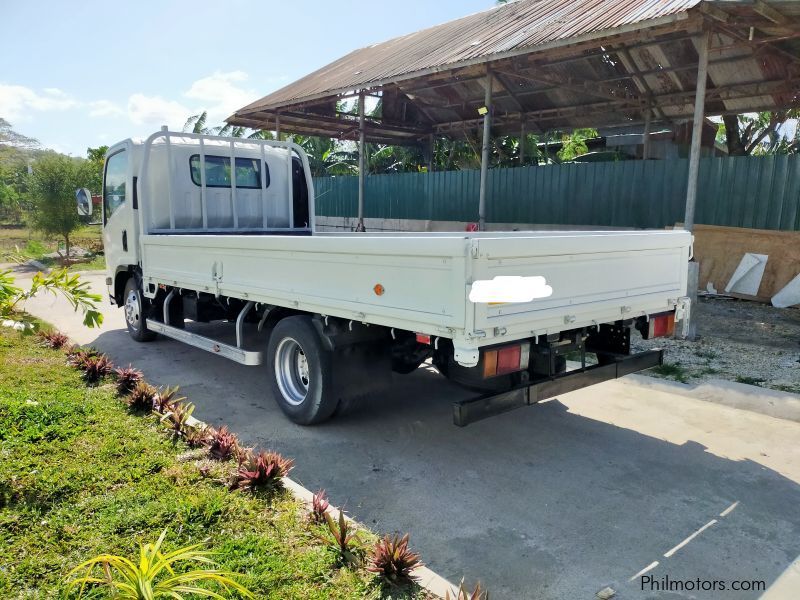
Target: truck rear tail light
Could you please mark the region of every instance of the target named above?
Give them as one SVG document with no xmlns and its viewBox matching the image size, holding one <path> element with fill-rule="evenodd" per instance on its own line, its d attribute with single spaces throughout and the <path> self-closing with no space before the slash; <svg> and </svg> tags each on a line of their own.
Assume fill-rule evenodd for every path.
<svg viewBox="0 0 800 600">
<path fill-rule="evenodd" d="M 529 344 L 525 343 L 521 344 L 516 344 L 485 351 L 483 354 L 483 377 L 488 378 L 520 371 L 528 369 L 529 359 Z"/>
<path fill-rule="evenodd" d="M 671 312 L 650 317 L 648 325 L 648 335 L 647 339 L 651 339 L 661 337 L 670 337 L 674 335 L 675 325 L 675 312 Z"/>
<path fill-rule="evenodd" d="M 429 345 L 431 344 L 431 336 L 429 335 L 424 334 L 420 333 L 416 333 L 416 340 L 417 342 L 422 344 Z"/>
</svg>

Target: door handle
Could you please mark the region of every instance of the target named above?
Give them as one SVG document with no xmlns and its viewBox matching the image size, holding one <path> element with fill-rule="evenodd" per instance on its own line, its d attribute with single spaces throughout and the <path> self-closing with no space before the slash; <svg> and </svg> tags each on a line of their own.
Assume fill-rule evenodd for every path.
<svg viewBox="0 0 800 600">
<path fill-rule="evenodd" d="M 127 252 L 128 250 L 127 231 L 123 229 L 122 236 L 122 241 L 123 251 Z"/>
</svg>

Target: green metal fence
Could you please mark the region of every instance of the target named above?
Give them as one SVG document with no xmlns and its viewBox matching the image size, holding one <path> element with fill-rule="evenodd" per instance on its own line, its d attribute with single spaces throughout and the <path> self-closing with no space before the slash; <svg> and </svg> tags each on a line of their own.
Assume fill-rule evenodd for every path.
<svg viewBox="0 0 800 600">
<path fill-rule="evenodd" d="M 496 222 L 660 228 L 683 220 L 689 160 L 679 159 L 662 161 L 631 161 L 527 167 L 490 170 L 487 195 L 487 221 Z M 706 158 L 700 161 L 696 223 L 767 229 L 800 230 L 800 156 Z M 365 217 L 467 221 L 478 221 L 479 170 L 368 176 L 365 188 Z M 358 177 L 323 177 L 315 179 L 317 214 L 328 216 L 357 216 Z"/>
</svg>

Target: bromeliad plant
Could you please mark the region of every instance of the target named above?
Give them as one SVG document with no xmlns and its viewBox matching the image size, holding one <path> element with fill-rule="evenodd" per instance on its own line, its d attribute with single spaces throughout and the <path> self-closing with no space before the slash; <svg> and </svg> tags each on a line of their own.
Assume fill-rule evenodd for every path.
<svg viewBox="0 0 800 600">
<path fill-rule="evenodd" d="M 38 336 L 42 345 L 52 349 L 60 349 L 66 345 L 69 341 L 69 338 L 63 333 L 56 331 L 39 331 Z"/>
<path fill-rule="evenodd" d="M 134 386 L 127 398 L 126 402 L 131 409 L 137 411 L 147 411 L 149 413 L 153 408 L 155 399 L 158 395 L 158 390 L 151 385 L 140 379 Z"/>
<path fill-rule="evenodd" d="M 236 489 L 246 489 L 252 492 L 261 491 L 275 491 L 281 489 L 283 485 L 282 480 L 294 466 L 294 461 L 272 451 L 263 451 L 259 453 L 248 451 L 240 454 L 240 463 L 232 487 Z"/>
<path fill-rule="evenodd" d="M 24 308 L 26 301 L 41 291 L 46 291 L 55 295 L 62 294 L 76 311 L 81 310 L 84 316 L 83 324 L 91 328 L 100 326 L 104 318 L 97 305 L 101 300 L 100 295 L 91 293 L 88 282 L 81 282 L 78 275 L 70 273 L 64 268 L 45 275 L 40 272 L 33 277 L 30 288 L 26 291 L 16 286 L 10 270 L 0 271 L 0 323 L 25 332 L 36 330 L 38 322 L 26 312 Z"/>
<path fill-rule="evenodd" d="M 309 516 L 312 521 L 318 523 L 323 523 L 329 507 L 329 502 L 326 496 L 325 489 L 321 489 L 312 496 L 312 509 Z"/>
<path fill-rule="evenodd" d="M 185 401 L 186 397 L 178 396 L 179 387 L 176 386 L 171 388 L 169 387 L 159 389 L 155 394 L 152 405 L 152 409 L 156 412 L 162 414 L 166 414 L 170 412 L 175 404 Z"/>
<path fill-rule="evenodd" d="M 256 597 L 242 585 L 233 579 L 235 574 L 217 569 L 216 563 L 211 559 L 212 553 L 200 549 L 200 544 L 187 546 L 171 552 L 162 552 L 162 545 L 167 532 L 166 528 L 156 542 L 141 545 L 138 563 L 122 556 L 102 554 L 84 562 L 71 571 L 68 575 L 70 589 L 80 586 L 79 598 L 83 596 L 88 585 L 110 588 L 112 597 L 124 600 L 153 600 L 159 598 L 181 599 L 188 595 L 220 599 L 225 598 L 219 592 L 237 592 L 246 599 Z M 178 573 L 178 563 L 198 563 L 205 568 Z M 218 591 L 199 586 L 209 584 L 216 587 Z"/>
<path fill-rule="evenodd" d="M 387 535 L 376 543 L 371 552 L 368 570 L 377 574 L 387 583 L 394 586 L 408 585 L 413 583 L 412 571 L 422 565 L 419 554 L 412 552 L 408 547 L 410 535 L 406 534 L 402 537 L 396 535 L 392 537 Z"/>
<path fill-rule="evenodd" d="M 192 449 L 207 447 L 212 438 L 213 429 L 205 424 L 190 426 L 184 435 L 187 445 Z"/>
<path fill-rule="evenodd" d="M 85 381 L 90 384 L 97 384 L 102 378 L 111 374 L 114 368 L 113 364 L 106 354 L 98 354 L 87 356 L 81 362 L 80 367 L 83 371 L 83 376 Z"/>
<path fill-rule="evenodd" d="M 175 438 L 184 437 L 192 429 L 191 418 L 195 408 L 194 404 L 190 402 L 178 401 L 171 404 L 168 411 L 161 416 L 160 421 L 164 425 L 171 430 Z"/>
<path fill-rule="evenodd" d="M 489 600 L 489 592 L 481 588 L 480 582 L 476 583 L 474 590 L 470 592 L 465 588 L 463 578 L 459 584 L 459 588 L 456 596 L 451 596 L 449 590 L 446 591 L 445 600 Z"/>
<path fill-rule="evenodd" d="M 320 540 L 324 542 L 333 550 L 337 553 L 340 560 L 345 563 L 356 566 L 360 563 L 364 552 L 364 544 L 359 533 L 353 524 L 345 518 L 344 512 L 340 510 L 338 520 L 334 519 L 329 513 L 325 513 L 325 518 L 328 536 L 320 536 Z"/>
<path fill-rule="evenodd" d="M 240 453 L 240 447 L 237 436 L 229 430 L 227 426 L 223 426 L 211 433 L 211 438 L 208 447 L 210 456 L 215 459 L 221 461 L 226 461 L 233 457 L 238 457 Z"/>
<path fill-rule="evenodd" d="M 143 380 L 143 373 L 139 370 L 134 368 L 130 365 L 126 368 L 119 368 L 115 369 L 117 393 L 121 396 L 129 395 L 137 385 L 137 384 Z"/>
</svg>

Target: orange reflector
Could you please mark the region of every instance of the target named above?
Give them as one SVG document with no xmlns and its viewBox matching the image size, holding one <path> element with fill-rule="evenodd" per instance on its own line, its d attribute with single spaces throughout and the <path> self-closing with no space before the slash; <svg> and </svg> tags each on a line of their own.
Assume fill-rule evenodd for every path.
<svg viewBox="0 0 800 600">
<path fill-rule="evenodd" d="M 416 333 L 416 341 L 419 343 L 429 345 L 431 344 L 431 336 L 429 335 L 424 334 L 420 333 Z"/>
<path fill-rule="evenodd" d="M 675 323 L 675 315 L 674 312 L 650 317 L 649 325 L 649 339 L 661 337 L 669 337 L 674 335 Z"/>
<path fill-rule="evenodd" d="M 381 296 L 384 294 L 385 290 L 384 286 L 381 286 L 383 285 L 379 283 L 374 286 L 373 290 L 376 295 Z"/>
<path fill-rule="evenodd" d="M 484 353 L 484 367 L 483 374 L 484 378 L 488 378 L 497 375 L 498 351 L 496 350 L 491 350 Z"/>
</svg>

